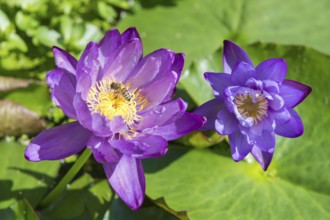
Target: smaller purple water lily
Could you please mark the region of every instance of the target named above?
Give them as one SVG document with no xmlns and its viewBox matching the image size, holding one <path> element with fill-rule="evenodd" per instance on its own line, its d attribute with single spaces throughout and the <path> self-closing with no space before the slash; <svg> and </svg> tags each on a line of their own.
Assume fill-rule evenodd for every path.
<svg viewBox="0 0 330 220">
<path fill-rule="evenodd" d="M 145 178 L 141 160 L 145 158 L 160 157 L 166 153 L 168 141 L 176 139 L 198 129 L 204 124 L 205 120 L 202 116 L 186 112 L 187 104 L 181 99 L 171 100 L 184 64 L 184 55 L 165 49 L 159 49 L 142 58 L 142 43 L 138 33 L 135 28 L 130 28 L 121 34 L 115 29 L 109 31 L 99 43 L 90 42 L 78 61 L 65 51 L 54 46 L 53 51 L 57 68 L 49 72 L 47 76 L 47 82 L 52 90 L 52 101 L 61 108 L 66 115 L 76 121 L 46 130 L 33 139 L 26 150 L 25 157 L 30 161 L 53 160 L 61 159 L 80 152 L 86 146 L 91 149 L 96 160 L 103 165 L 107 177 L 112 187 L 123 201 L 133 210 L 139 209 L 143 202 L 145 194 Z"/>
<path fill-rule="evenodd" d="M 244 159 L 250 152 L 265 171 L 267 169 L 272 159 L 275 147 L 275 134 L 285 137 L 293 138 L 301 136 L 304 130 L 302 120 L 293 108 L 303 101 L 311 91 L 310 87 L 298 82 L 285 79 L 287 71 L 287 65 L 284 59 L 278 58 L 274 58 L 266 60 L 261 63 L 255 68 L 246 52 L 233 42 L 225 40 L 224 44 L 223 61 L 224 73 L 218 73 L 206 72 L 204 75 L 206 79 L 212 86 L 215 98 L 205 103 L 194 111 L 195 113 L 206 116 L 207 122 L 201 130 L 215 130 L 222 135 L 228 135 L 231 149 L 232 157 L 236 162 Z"/>
</svg>

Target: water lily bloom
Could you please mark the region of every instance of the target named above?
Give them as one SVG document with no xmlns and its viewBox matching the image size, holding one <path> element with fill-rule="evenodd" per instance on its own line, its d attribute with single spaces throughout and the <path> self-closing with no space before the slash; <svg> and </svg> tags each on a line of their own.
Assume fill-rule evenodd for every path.
<svg viewBox="0 0 330 220">
<path fill-rule="evenodd" d="M 229 139 L 232 157 L 235 161 L 239 161 L 246 157 L 250 152 L 265 171 L 267 169 L 272 159 L 275 147 L 275 134 L 285 137 L 294 138 L 302 135 L 304 130 L 302 120 L 293 108 L 305 99 L 307 95 L 311 92 L 311 88 L 301 83 L 291 80 L 286 80 L 287 65 L 284 59 L 276 58 L 265 60 L 256 67 L 254 67 L 249 57 L 244 50 L 234 43 L 230 41 L 224 41 L 223 62 L 224 73 L 218 73 L 206 72 L 204 75 L 206 79 L 212 86 L 215 98 L 205 103 L 194 112 L 203 115 L 207 118 L 207 122 L 202 130 L 215 130 L 222 135 L 228 135 Z"/>
<path fill-rule="evenodd" d="M 25 156 L 29 161 L 56 160 L 61 159 L 77 153 L 87 146 L 92 152 L 97 162 L 102 163 L 109 182 L 121 199 L 132 209 L 136 210 L 141 206 L 145 193 L 145 178 L 141 159 L 163 156 L 167 150 L 168 141 L 176 139 L 200 127 L 204 124 L 205 119 L 201 116 L 186 112 L 187 104 L 179 98 L 173 101 L 172 97 L 184 64 L 184 54 L 178 54 L 166 49 L 159 49 L 142 58 L 142 42 L 135 28 L 129 28 L 121 35 L 117 29 L 110 30 L 99 43 L 90 42 L 78 61 L 65 51 L 57 47 L 53 48 L 56 68 L 48 73 L 46 80 L 52 91 L 51 96 L 53 101 L 67 116 L 76 121 L 46 130 L 35 137 L 26 149 Z"/>
</svg>

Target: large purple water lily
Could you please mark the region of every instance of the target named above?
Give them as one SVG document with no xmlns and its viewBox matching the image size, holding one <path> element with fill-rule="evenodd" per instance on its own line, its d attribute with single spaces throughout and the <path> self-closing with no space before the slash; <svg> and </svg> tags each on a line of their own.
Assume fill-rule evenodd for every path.
<svg viewBox="0 0 330 220">
<path fill-rule="evenodd" d="M 103 165 L 108 180 L 121 199 L 132 209 L 136 210 L 140 207 L 144 199 L 145 191 L 145 178 L 141 159 L 162 156 L 166 153 L 168 141 L 176 139 L 202 126 L 204 122 L 204 117 L 186 112 L 187 103 L 180 99 L 172 100 L 172 96 L 182 70 L 184 62 L 184 55 L 175 53 L 166 49 L 160 49 L 142 58 L 142 45 L 139 35 L 133 27 L 121 34 L 116 29 L 109 31 L 99 43 L 90 42 L 78 61 L 65 51 L 54 46 L 53 51 L 57 68 L 49 72 L 47 76 L 47 82 L 52 90 L 52 101 L 61 108 L 66 115 L 76 121 L 46 130 L 32 140 L 25 153 L 26 158 L 31 161 L 52 160 L 62 159 L 80 151 L 86 146 L 91 149 L 96 160 Z"/>
<path fill-rule="evenodd" d="M 232 157 L 235 161 L 240 161 L 251 153 L 265 171 L 268 168 L 273 156 L 275 145 L 275 134 L 286 137 L 293 138 L 302 135 L 304 130 L 302 120 L 293 108 L 303 101 L 311 91 L 310 87 L 295 81 L 285 79 L 287 71 L 287 65 L 284 59 L 276 58 L 266 60 L 261 63 L 255 68 L 245 51 L 231 41 L 224 41 L 223 61 L 224 73 L 219 73 L 205 72 L 205 78 L 212 86 L 214 93 L 215 99 L 205 103 L 194 112 L 203 115 L 207 118 L 207 122 L 202 130 L 215 130 L 222 135 L 228 135 L 231 149 Z"/>
</svg>

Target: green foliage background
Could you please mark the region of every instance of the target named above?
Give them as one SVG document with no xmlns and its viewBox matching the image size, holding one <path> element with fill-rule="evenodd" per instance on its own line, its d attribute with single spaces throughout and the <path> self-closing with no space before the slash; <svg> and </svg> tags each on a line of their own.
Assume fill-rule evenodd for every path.
<svg viewBox="0 0 330 220">
<path fill-rule="evenodd" d="M 84 0 L 77 1 L 43 0 L 0 0 L 0 150 L 1 154 L 0 179 L 0 219 L 117 219 L 190 219 L 194 220 L 243 219 L 330 219 L 330 152 L 328 136 L 330 120 L 329 112 L 330 62 L 330 12 L 330 0 L 269 0 L 265 1 L 251 0 Z M 64 123 L 68 120 L 61 111 L 51 103 L 45 77 L 46 72 L 55 67 L 50 47 L 54 45 L 62 47 L 78 58 L 87 43 L 92 40 L 97 42 L 108 29 L 116 27 L 122 31 L 131 26 L 136 26 L 142 38 L 145 54 L 162 47 L 186 54 L 185 66 L 177 93 L 188 101 L 190 110 L 212 98 L 211 88 L 203 79 L 203 71 L 221 71 L 221 53 L 223 39 L 234 40 L 249 53 L 254 63 L 273 57 L 284 57 L 289 65 L 288 78 L 310 85 L 313 89 L 312 94 L 297 109 L 305 124 L 305 134 L 297 139 L 278 138 L 274 159 L 267 172 L 263 172 L 257 163 L 251 158 L 236 164 L 230 157 L 229 145 L 222 136 L 212 133 L 194 133 L 170 144 L 168 155 L 160 159 L 149 159 L 144 161 L 147 183 L 147 198 L 141 210 L 136 212 L 129 210 L 112 191 L 101 168 L 94 160 L 90 159 L 81 172 L 52 205 L 43 209 L 37 205 L 76 160 L 76 155 L 61 161 L 32 163 L 24 160 L 24 149 L 32 137 L 44 129 Z"/>
</svg>

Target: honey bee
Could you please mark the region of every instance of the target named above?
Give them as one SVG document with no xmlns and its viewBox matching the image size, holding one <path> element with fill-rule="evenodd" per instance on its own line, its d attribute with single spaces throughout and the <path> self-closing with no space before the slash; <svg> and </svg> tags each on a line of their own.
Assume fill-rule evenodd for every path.
<svg viewBox="0 0 330 220">
<path fill-rule="evenodd" d="M 117 99 L 119 95 L 121 95 L 128 101 L 130 101 L 131 100 L 133 96 L 132 95 L 126 88 L 122 88 L 122 84 L 121 83 L 117 83 L 113 82 L 110 84 L 110 88 L 115 92 L 116 96 Z"/>
<path fill-rule="evenodd" d="M 112 82 L 110 85 L 110 87 L 112 90 L 117 91 L 121 89 L 121 84 L 119 83 Z"/>
<path fill-rule="evenodd" d="M 121 90 L 121 93 L 126 100 L 129 101 L 133 98 L 132 94 L 127 90 L 125 88 Z"/>
</svg>

